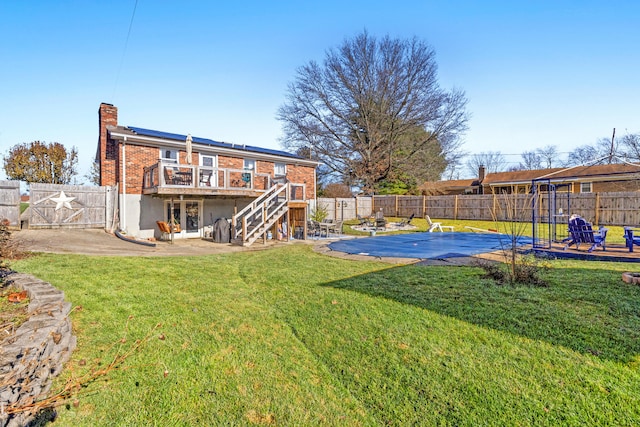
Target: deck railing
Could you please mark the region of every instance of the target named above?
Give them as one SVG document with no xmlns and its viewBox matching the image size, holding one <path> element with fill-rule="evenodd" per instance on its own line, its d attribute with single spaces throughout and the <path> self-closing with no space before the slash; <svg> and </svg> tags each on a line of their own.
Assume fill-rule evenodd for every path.
<svg viewBox="0 0 640 427">
<path fill-rule="evenodd" d="M 256 173 L 252 170 L 236 169 L 163 162 L 161 161 L 144 169 L 143 189 L 164 187 L 169 188 L 201 188 L 208 189 L 265 191 L 273 186 L 272 177 L 268 174 Z"/>
</svg>

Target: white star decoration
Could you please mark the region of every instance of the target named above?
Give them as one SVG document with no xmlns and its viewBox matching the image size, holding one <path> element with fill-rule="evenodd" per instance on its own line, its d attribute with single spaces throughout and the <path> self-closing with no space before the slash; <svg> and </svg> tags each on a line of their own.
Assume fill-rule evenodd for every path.
<svg viewBox="0 0 640 427">
<path fill-rule="evenodd" d="M 55 210 L 57 211 L 63 207 L 70 209 L 73 209 L 70 203 L 72 201 L 76 198 L 74 197 L 69 197 L 65 195 L 64 191 L 61 191 L 59 196 L 57 197 L 52 197 L 49 199 L 53 201 L 57 204 Z"/>
</svg>

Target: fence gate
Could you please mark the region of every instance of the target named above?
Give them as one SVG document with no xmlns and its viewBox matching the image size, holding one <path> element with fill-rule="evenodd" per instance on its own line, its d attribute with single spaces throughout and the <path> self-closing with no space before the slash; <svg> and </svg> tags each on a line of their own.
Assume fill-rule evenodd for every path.
<svg viewBox="0 0 640 427">
<path fill-rule="evenodd" d="M 18 181 L 0 180 L 0 220 L 8 219 L 10 227 L 19 227 L 20 207 L 20 190 Z"/>
<path fill-rule="evenodd" d="M 29 228 L 104 228 L 106 224 L 108 206 L 107 187 L 77 186 L 70 185 L 40 184 L 32 183 L 30 187 Z"/>
</svg>

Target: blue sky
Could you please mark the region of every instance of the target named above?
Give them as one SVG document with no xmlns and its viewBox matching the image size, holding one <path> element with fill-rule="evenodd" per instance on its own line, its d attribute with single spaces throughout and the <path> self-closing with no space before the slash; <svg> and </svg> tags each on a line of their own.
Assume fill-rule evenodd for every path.
<svg viewBox="0 0 640 427">
<path fill-rule="evenodd" d="M 312 60 L 322 61 L 326 50 L 366 29 L 372 36 L 419 37 L 435 48 L 440 82 L 444 88 L 458 87 L 466 92 L 471 118 L 463 147 L 466 152 L 501 151 L 510 162 L 518 163 L 520 152 L 555 144 L 561 153 L 610 135 L 615 126 L 617 135 L 640 132 L 640 2 L 632 1 L 352 1 L 295 2 L 291 1 L 249 1 L 239 2 L 138 0 L 130 33 L 129 28 L 136 0 L 39 1 L 3 0 L 0 5 L 0 156 L 5 156 L 12 145 L 37 140 L 59 142 L 79 150 L 81 175 L 87 172 L 95 154 L 98 132 L 97 113 L 100 102 L 110 102 L 119 108 L 119 123 L 243 144 L 280 148 L 281 124 L 274 118 L 297 68 Z"/>
</svg>

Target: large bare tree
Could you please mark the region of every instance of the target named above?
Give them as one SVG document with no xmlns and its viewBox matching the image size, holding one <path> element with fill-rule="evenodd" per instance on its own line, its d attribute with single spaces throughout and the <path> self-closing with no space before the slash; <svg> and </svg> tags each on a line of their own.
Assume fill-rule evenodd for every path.
<svg viewBox="0 0 640 427">
<path fill-rule="evenodd" d="M 486 173 L 493 173 L 505 171 L 507 165 L 507 161 L 502 153 L 498 151 L 491 151 L 487 152 L 481 152 L 470 156 L 466 161 L 467 171 L 471 176 L 478 176 L 480 166 L 484 167 Z"/>
<path fill-rule="evenodd" d="M 466 98 L 461 90 L 446 91 L 440 88 L 437 79 L 437 66 L 433 49 L 425 43 L 415 38 L 409 40 L 393 39 L 387 36 L 378 40 L 365 32 L 351 39 L 347 39 L 336 49 L 329 49 L 322 64 L 312 61 L 297 70 L 295 81 L 289 85 L 285 104 L 278 110 L 278 119 L 283 122 L 283 146 L 293 150 L 308 146 L 326 166 L 344 182 L 359 184 L 366 193 L 374 192 L 377 184 L 391 177 L 400 160 L 406 165 L 410 159 L 422 157 L 428 152 L 437 152 L 437 159 L 433 159 L 441 173 L 444 169 L 439 161 L 454 155 L 461 144 L 460 136 L 467 128 Z M 426 159 L 420 167 L 429 168 L 432 160 Z M 407 135 L 419 136 L 418 140 L 412 139 L 407 143 Z"/>
</svg>

